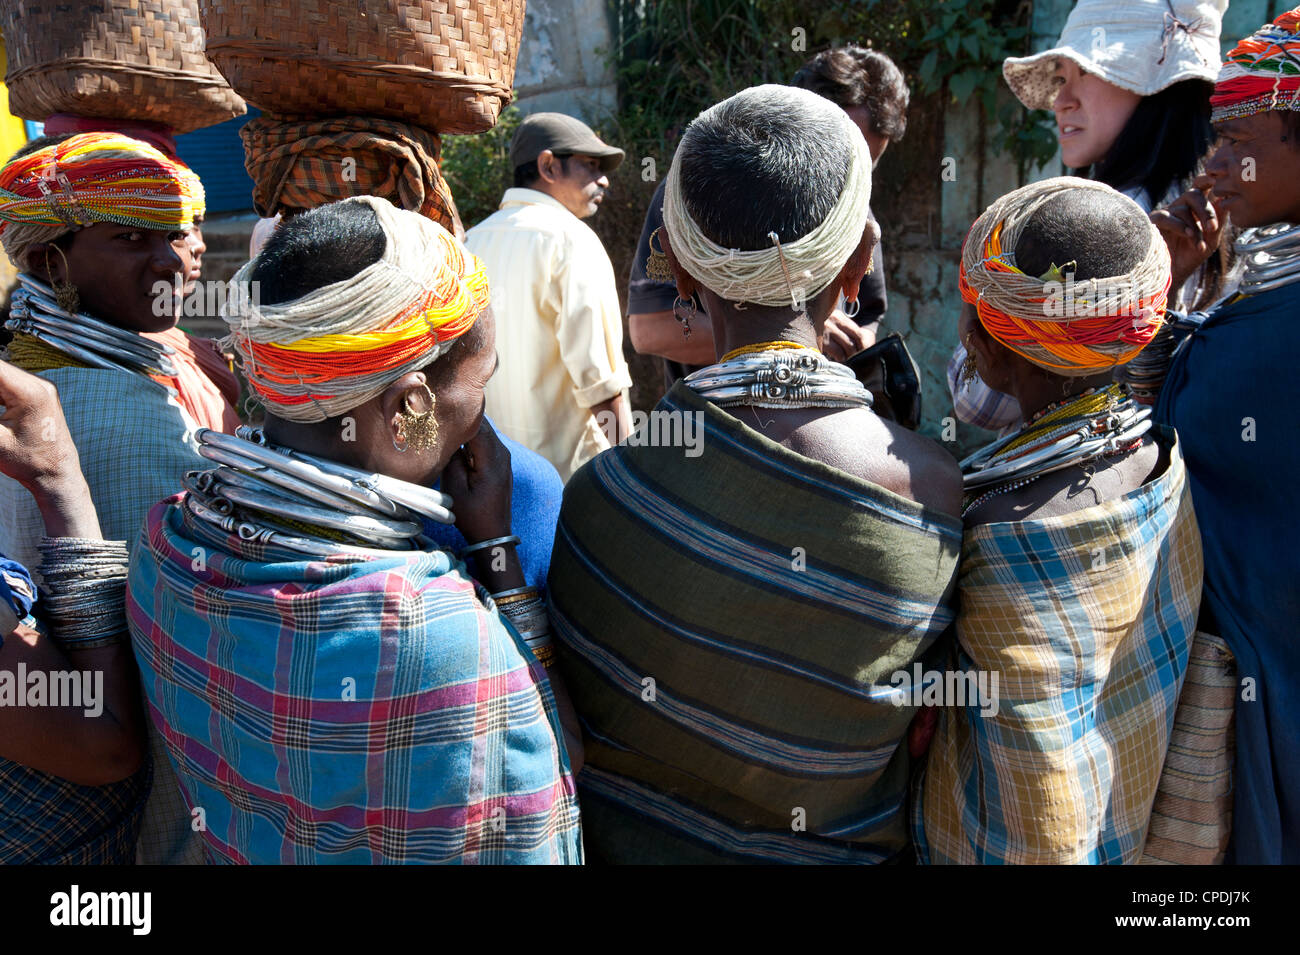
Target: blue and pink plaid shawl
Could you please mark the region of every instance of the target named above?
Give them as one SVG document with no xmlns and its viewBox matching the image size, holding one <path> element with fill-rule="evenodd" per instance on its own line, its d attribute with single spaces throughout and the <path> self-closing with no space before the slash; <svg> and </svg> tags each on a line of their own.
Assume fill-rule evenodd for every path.
<svg viewBox="0 0 1300 955">
<path fill-rule="evenodd" d="M 312 560 L 278 548 L 237 539 L 186 517 L 179 495 L 152 509 L 132 558 L 127 613 L 152 718 L 163 732 L 196 826 L 202 825 L 209 854 L 217 861 L 248 863 L 576 863 L 582 860 L 577 801 L 549 682 L 519 637 L 446 552 L 430 551 Z"/>
</svg>

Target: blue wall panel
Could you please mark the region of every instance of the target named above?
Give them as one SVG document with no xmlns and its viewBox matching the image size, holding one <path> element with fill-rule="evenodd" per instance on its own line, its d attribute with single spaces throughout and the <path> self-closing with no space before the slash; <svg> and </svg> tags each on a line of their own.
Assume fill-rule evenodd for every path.
<svg viewBox="0 0 1300 955">
<path fill-rule="evenodd" d="M 225 122 L 176 137 L 177 149 L 181 159 L 198 174 L 205 187 L 207 213 L 253 211 L 252 195 L 253 184 L 244 167 L 244 149 L 238 130 L 259 112 L 250 106 L 247 114 Z"/>
</svg>

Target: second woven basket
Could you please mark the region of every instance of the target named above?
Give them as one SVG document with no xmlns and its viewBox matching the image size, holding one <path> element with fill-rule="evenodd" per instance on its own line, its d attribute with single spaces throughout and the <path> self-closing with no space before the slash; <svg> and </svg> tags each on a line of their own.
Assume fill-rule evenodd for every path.
<svg viewBox="0 0 1300 955">
<path fill-rule="evenodd" d="M 257 4 L 231 0 L 199 0 L 209 58 L 240 94 L 259 108 L 282 115 L 322 116 L 352 114 L 388 117 L 442 133 L 469 134 L 492 128 L 501 109 L 509 103 L 524 19 L 525 0 L 355 0 L 261 0 Z"/>
</svg>

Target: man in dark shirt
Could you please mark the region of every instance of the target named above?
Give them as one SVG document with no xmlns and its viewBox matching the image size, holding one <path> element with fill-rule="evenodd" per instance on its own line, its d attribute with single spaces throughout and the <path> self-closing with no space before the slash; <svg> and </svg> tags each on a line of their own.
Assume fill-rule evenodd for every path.
<svg viewBox="0 0 1300 955">
<path fill-rule="evenodd" d="M 651 279 L 645 270 L 650 253 L 650 235 L 662 225 L 663 185 L 661 181 L 651 201 L 629 276 L 628 311 L 630 339 L 638 353 L 664 357 L 666 388 L 685 375 L 715 361 L 711 325 L 699 302 L 678 303 L 675 284 Z M 905 131 L 909 94 L 902 73 L 887 55 L 852 45 L 818 53 L 797 72 L 791 85 L 811 90 L 839 105 L 859 127 L 867 141 L 874 167 L 890 142 L 901 138 Z M 828 321 L 822 347 L 827 355 L 839 362 L 874 343 L 879 322 L 886 309 L 883 249 L 878 241 L 873 252 L 873 270 L 863 278 L 859 288 L 859 310 L 852 318 L 837 308 Z M 691 330 L 689 338 L 683 333 L 686 320 Z"/>
</svg>

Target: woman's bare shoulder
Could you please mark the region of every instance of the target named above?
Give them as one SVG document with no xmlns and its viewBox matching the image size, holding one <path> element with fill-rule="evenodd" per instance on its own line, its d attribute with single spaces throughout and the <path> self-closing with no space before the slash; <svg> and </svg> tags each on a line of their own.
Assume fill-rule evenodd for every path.
<svg viewBox="0 0 1300 955">
<path fill-rule="evenodd" d="M 960 514 L 961 494 L 961 476 L 954 457 L 938 443 L 869 412 L 857 411 L 823 416 L 807 422 L 791 432 L 785 443 L 790 449 L 889 490 L 905 498 L 954 516 Z"/>
</svg>

